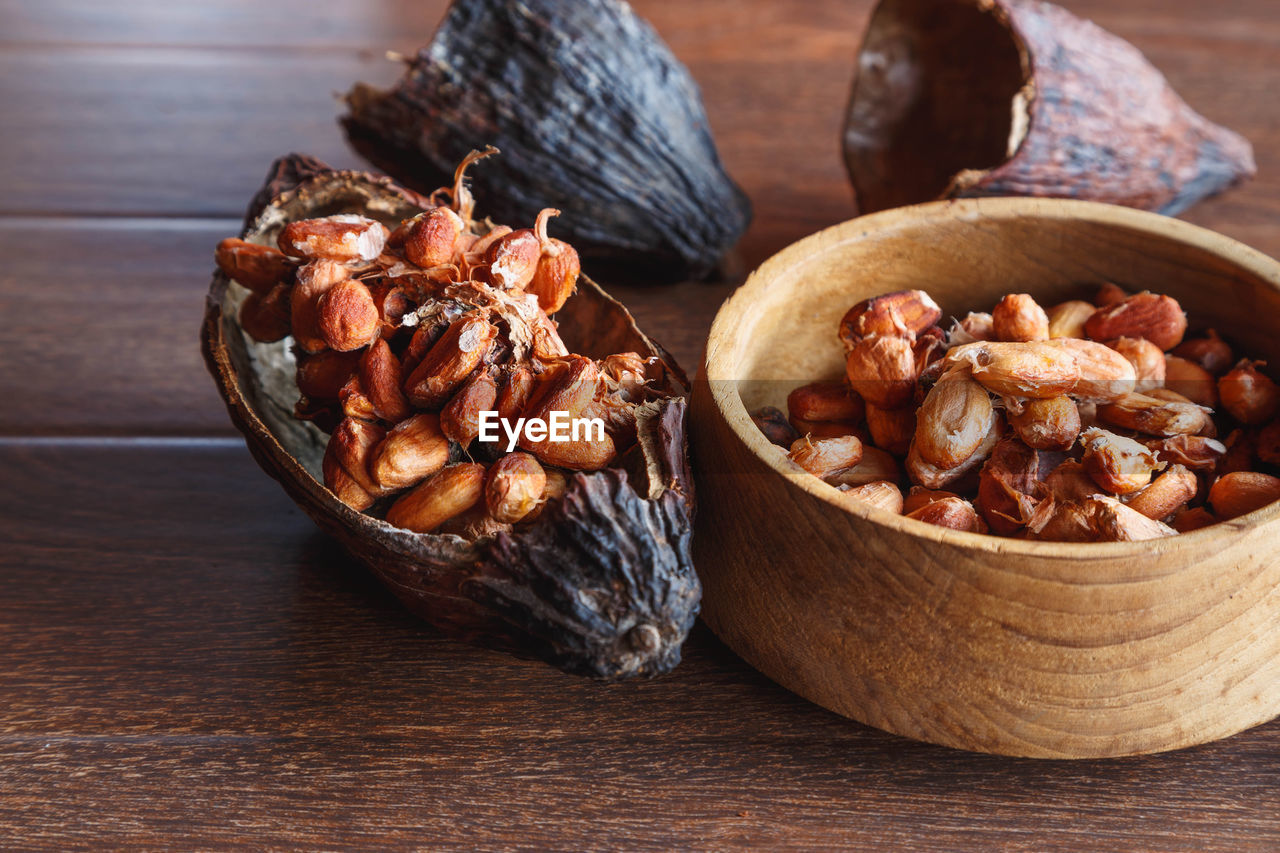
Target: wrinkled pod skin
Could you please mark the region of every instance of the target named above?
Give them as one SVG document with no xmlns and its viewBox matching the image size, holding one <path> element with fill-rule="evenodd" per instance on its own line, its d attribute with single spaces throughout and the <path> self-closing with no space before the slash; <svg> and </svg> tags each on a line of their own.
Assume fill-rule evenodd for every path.
<svg viewBox="0 0 1280 853">
<path fill-rule="evenodd" d="M 531 523 L 474 542 L 454 535 L 413 534 L 343 505 L 317 478 L 326 437 L 311 424 L 293 418 L 291 410 L 297 393 L 288 341 L 265 345 L 249 341 L 239 328 L 236 306 L 246 293 L 217 273 L 208 294 L 202 334 L 203 354 L 231 415 L 256 460 L 319 526 L 368 566 L 408 608 L 447 635 L 545 661 L 571 673 L 605 681 L 659 675 L 678 665 L 682 644 L 698 613 L 701 590 L 690 556 L 694 496 L 686 449 L 686 379 L 667 353 L 640 332 L 624 308 L 583 275 L 576 294 L 557 315 L 562 334 L 581 352 L 597 356 L 631 350 L 664 359 L 668 396 L 639 407 L 637 458 L 625 467 L 571 475 L 565 496 Z M 392 223 L 430 206 L 427 199 L 380 176 L 332 170 L 310 157 L 292 155 L 278 160 L 248 210 L 242 237 L 251 242 L 271 242 L 284 222 L 339 211 L 356 212 Z"/>
<path fill-rule="evenodd" d="M 941 198 L 1024 196 L 1072 198 L 1117 204 L 1174 215 L 1255 175 L 1253 148 L 1246 139 L 1193 111 L 1135 46 L 1054 4 L 1032 0 L 881 0 L 873 14 L 861 48 L 844 131 L 844 157 L 863 213 Z"/>
<path fill-rule="evenodd" d="M 457 0 L 451 6 L 431 43 L 409 58 L 403 76 L 389 91 L 358 83 L 345 97 L 349 112 L 341 120 L 350 144 L 374 165 L 408 185 L 426 191 L 442 184 L 468 150 L 494 144 L 503 154 L 469 177 L 480 208 L 499 223 L 532 223 L 542 207 L 561 209 L 551 235 L 566 240 L 598 269 L 601 260 L 641 281 L 706 276 L 743 234 L 751 218 L 750 202 L 723 169 L 694 80 L 652 27 L 621 0 Z"/>
</svg>

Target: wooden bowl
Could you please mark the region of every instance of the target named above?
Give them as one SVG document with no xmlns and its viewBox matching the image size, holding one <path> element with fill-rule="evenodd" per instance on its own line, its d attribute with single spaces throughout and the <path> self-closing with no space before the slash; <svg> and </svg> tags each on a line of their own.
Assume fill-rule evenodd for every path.
<svg viewBox="0 0 1280 853">
<path fill-rule="evenodd" d="M 843 376 L 843 356 L 834 332 L 846 308 L 869 295 L 907 288 L 927 289 L 950 316 L 988 309 L 1007 291 L 1029 291 L 1044 305 L 1091 293 L 1101 280 L 1170 294 L 1182 302 L 1194 328 L 1215 327 L 1246 353 L 1280 366 L 1280 263 L 1225 237 L 1158 215 L 1086 202 L 1027 199 L 983 199 L 910 206 L 855 219 L 806 238 L 769 259 L 722 307 L 713 325 L 693 404 L 695 468 L 701 498 L 694 557 L 705 587 L 703 617 L 724 642 L 773 680 L 829 709 L 894 733 L 958 748 L 1018 756 L 1084 758 L 1158 752 L 1222 738 L 1280 715 L 1280 504 L 1186 535 L 1142 543 L 1069 544 L 1023 541 L 950 531 L 871 508 L 849 509 L 826 484 L 791 465 L 749 420 L 748 411 L 764 404 L 784 408 L 787 391 L 807 381 Z"/>
</svg>

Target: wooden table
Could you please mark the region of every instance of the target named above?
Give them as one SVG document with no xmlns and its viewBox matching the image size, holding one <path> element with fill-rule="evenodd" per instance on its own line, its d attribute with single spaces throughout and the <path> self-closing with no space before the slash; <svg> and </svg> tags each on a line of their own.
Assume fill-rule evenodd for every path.
<svg viewBox="0 0 1280 853">
<path fill-rule="evenodd" d="M 965 754 L 906 741 L 844 720 L 792 696 L 752 671 L 699 626 L 675 675 L 651 682 L 601 686 L 434 636 L 334 547 L 251 462 L 198 358 L 196 335 L 215 241 L 237 230 L 237 218 L 273 156 L 295 149 L 354 166 L 336 127 L 333 94 L 357 79 L 390 81 L 384 49 L 408 51 L 428 38 L 444 6 L 440 0 L 351 3 L 239 0 L 192 4 L 162 0 L 0 0 L 0 709 L 0 843 L 17 847 L 150 846 L 685 848 L 769 847 L 1280 850 L 1280 721 L 1179 754 L 1101 762 L 1033 762 Z M 647 0 L 637 2 L 699 79 L 726 164 L 753 197 L 758 215 L 741 253 L 751 266 L 798 237 L 855 213 L 838 154 L 838 130 L 858 37 L 870 9 L 866 0 Z M 1272 0 L 1075 0 L 1067 5 L 1137 43 L 1195 106 L 1254 141 L 1261 176 L 1245 189 L 1198 206 L 1188 218 L 1280 256 L 1280 17 Z M 712 315 L 732 283 L 617 289 L 646 327 L 693 368 Z"/>
</svg>

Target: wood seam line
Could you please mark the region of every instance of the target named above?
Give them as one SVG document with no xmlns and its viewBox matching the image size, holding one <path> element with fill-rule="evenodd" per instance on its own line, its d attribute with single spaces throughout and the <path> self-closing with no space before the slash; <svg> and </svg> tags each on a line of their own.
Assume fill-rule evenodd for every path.
<svg viewBox="0 0 1280 853">
<path fill-rule="evenodd" d="M 187 212 L 183 213 L 129 212 L 102 214 L 88 214 L 76 211 L 26 212 L 0 209 L 0 229 L 19 228 L 30 230 L 37 228 L 62 229 L 76 228 L 186 230 L 219 229 L 232 229 L 238 232 L 242 221 L 242 215 Z"/>
<path fill-rule="evenodd" d="M 0 435 L 0 448 L 141 448 L 154 447 L 166 449 L 199 448 L 245 448 L 244 440 L 240 435 L 176 436 L 171 435 L 141 436 L 78 435 L 58 436 Z"/>
</svg>

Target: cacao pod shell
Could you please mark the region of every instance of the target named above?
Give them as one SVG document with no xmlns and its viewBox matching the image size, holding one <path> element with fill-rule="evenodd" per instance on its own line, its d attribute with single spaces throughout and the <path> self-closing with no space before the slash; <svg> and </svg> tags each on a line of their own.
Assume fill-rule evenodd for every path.
<svg viewBox="0 0 1280 853">
<path fill-rule="evenodd" d="M 1243 137 L 1196 114 L 1133 45 L 1053 4 L 1031 0 L 883 0 L 875 10 L 862 45 L 844 132 L 845 160 L 863 212 L 943 198 L 995 196 L 1043 196 L 1108 202 L 1173 215 L 1252 176 L 1256 170 L 1252 148 Z"/>
<path fill-rule="evenodd" d="M 341 120 L 350 143 L 370 162 L 407 185 L 425 191 L 447 184 L 456 164 L 471 150 L 495 145 L 503 154 L 475 167 L 469 174 L 479 207 L 496 220 L 518 228 L 532 223 L 540 209 L 553 206 L 563 212 L 553 223 L 554 235 L 569 241 L 587 260 L 617 262 L 613 268 L 646 277 L 669 279 L 707 274 L 740 237 L 752 217 L 749 201 L 721 165 L 696 84 L 657 33 L 622 0 L 456 0 L 430 43 L 409 59 L 403 77 L 388 91 L 359 83 L 345 97 L 350 112 Z"/>
<path fill-rule="evenodd" d="M 235 423 L 256 460 L 317 524 L 366 565 L 413 611 L 450 636 L 542 659 L 566 671 L 607 681 L 667 672 L 679 662 L 681 646 L 698 613 L 701 590 L 690 556 L 694 496 L 686 449 L 686 379 L 671 357 L 637 328 L 629 313 L 585 275 L 579 279 L 577 292 L 556 315 L 562 337 L 576 351 L 596 358 L 625 350 L 664 360 L 668 396 L 638 407 L 639 442 L 627 467 L 571 475 L 566 494 L 529 524 L 472 541 L 455 535 L 414 534 L 344 505 L 323 484 L 319 469 L 327 437 L 312 423 L 295 419 L 291 411 L 298 395 L 289 340 L 265 345 L 252 340 L 239 328 L 238 304 L 248 293 L 217 272 L 207 298 L 201 341 L 205 359 Z M 249 206 L 242 238 L 270 245 L 286 221 L 343 212 L 358 213 L 393 224 L 432 205 L 423 197 L 382 176 L 331 169 L 313 158 L 293 154 L 274 163 L 266 184 Z"/>
</svg>

